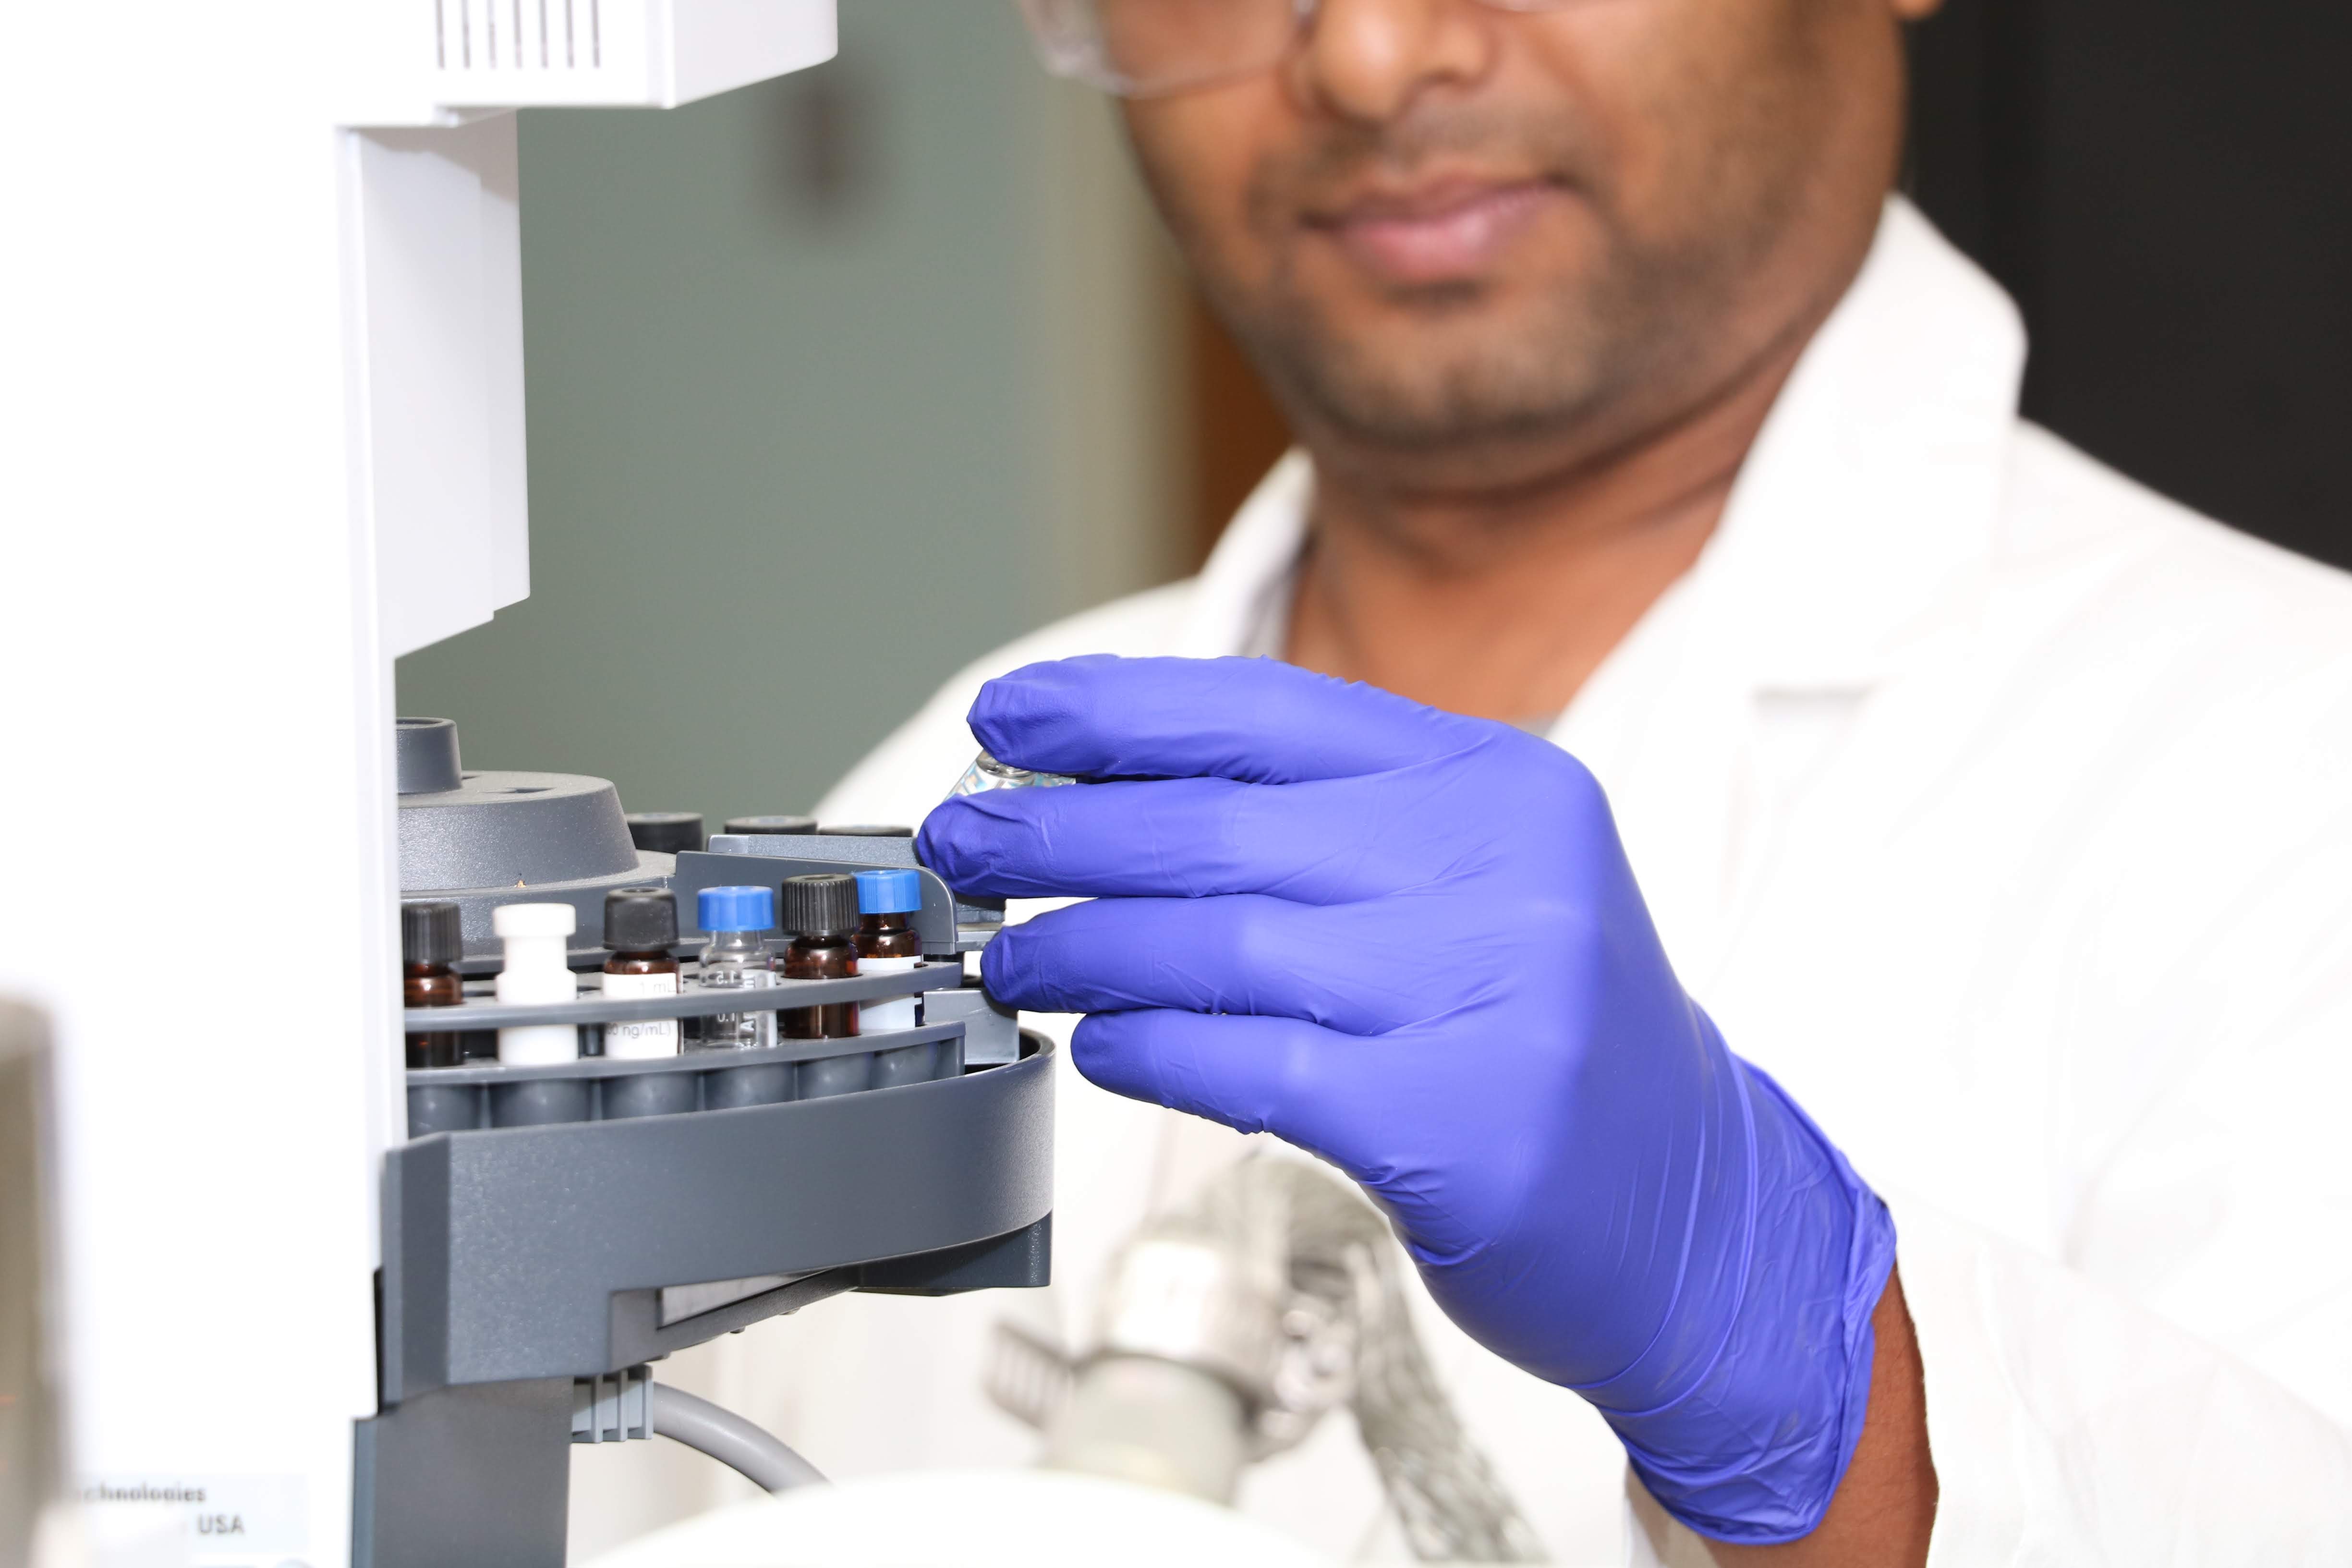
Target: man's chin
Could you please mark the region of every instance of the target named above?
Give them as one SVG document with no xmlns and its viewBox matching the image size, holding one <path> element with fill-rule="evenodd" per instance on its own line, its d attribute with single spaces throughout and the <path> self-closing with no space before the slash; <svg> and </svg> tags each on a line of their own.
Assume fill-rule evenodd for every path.
<svg viewBox="0 0 2352 1568">
<path fill-rule="evenodd" d="M 1534 333 L 1514 322 L 1474 321 L 1465 306 L 1448 310 L 1417 311 L 1410 321 L 1367 328 L 1344 337 L 1324 338 L 1312 353 L 1268 356 L 1292 395 L 1317 421 L 1352 441 L 1423 450 L 1507 442 L 1570 426 L 1589 408 L 1593 383 L 1589 352 L 1574 334 Z"/>
</svg>

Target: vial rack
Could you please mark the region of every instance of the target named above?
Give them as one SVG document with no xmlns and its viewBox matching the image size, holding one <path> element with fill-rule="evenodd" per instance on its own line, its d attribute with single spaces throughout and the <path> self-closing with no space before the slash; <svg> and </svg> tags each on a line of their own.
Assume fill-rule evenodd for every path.
<svg viewBox="0 0 2352 1568">
<path fill-rule="evenodd" d="M 356 1423 L 352 1501 L 353 1568 L 445 1568 L 452 1562 L 561 1568 L 576 1380 L 604 1378 L 845 1290 L 934 1295 L 1048 1282 L 1055 1049 L 964 979 L 963 961 L 1002 926 L 1001 904 L 960 897 L 919 867 L 923 902 L 910 916 L 925 961 L 909 972 L 647 998 L 579 997 L 526 1008 L 469 994 L 460 1005 L 405 1012 L 404 1033 L 473 1037 L 505 1026 L 605 1024 L 804 1007 L 923 994 L 922 1027 L 639 1061 L 600 1057 L 531 1068 L 478 1060 L 405 1075 L 408 1136 L 383 1157 L 379 1291 L 380 1414 Z M 506 902 L 569 902 L 583 936 L 567 959 L 575 973 L 601 970 L 601 902 L 614 886 L 658 885 L 678 897 L 682 961 L 699 951 L 690 921 L 699 889 L 870 867 L 913 867 L 908 838 L 718 835 L 707 850 L 662 855 L 629 846 L 616 793 L 602 780 L 562 779 L 569 806 L 531 778 L 529 792 L 459 770 L 453 726 L 415 721 L 400 733 L 404 897 L 457 902 L 467 955 L 452 967 L 477 981 L 498 967 L 493 915 Z"/>
<path fill-rule="evenodd" d="M 538 1067 L 481 1062 L 406 1074 L 411 1140 L 388 1153 L 383 1190 L 383 1373 L 387 1397 L 401 1401 L 444 1387 L 610 1373 L 844 1289 L 945 1292 L 1044 1283 L 1050 1258 L 1051 1049 L 1040 1037 L 1020 1036 L 1005 1066 L 967 1066 L 969 1038 L 1011 1024 L 965 977 L 960 957 L 898 973 L 775 984 L 763 991 L 686 988 L 680 995 L 512 1005 L 486 1001 L 404 1012 L 405 1031 L 472 1033 L 520 1025 L 594 1025 L 925 995 L 927 1023 L 916 1028 L 642 1060 L 592 1058 Z"/>
<path fill-rule="evenodd" d="M 827 980 L 781 980 L 761 991 L 685 988 L 679 995 L 609 1000 L 591 994 L 570 1003 L 523 1005 L 481 1003 L 404 1011 L 404 1030 L 412 1033 L 469 1033 L 525 1025 L 593 1025 L 779 1010 L 919 994 L 939 998 L 940 1020 L 921 1027 L 835 1039 L 790 1041 L 768 1049 L 694 1051 L 645 1061 L 585 1057 L 576 1061 L 532 1067 L 484 1062 L 408 1071 L 409 1135 L 625 1119 L 786 1102 L 955 1078 L 963 1070 L 967 1018 L 998 1018 L 977 994 L 966 995 L 961 963 L 934 963 L 905 972 Z"/>
</svg>

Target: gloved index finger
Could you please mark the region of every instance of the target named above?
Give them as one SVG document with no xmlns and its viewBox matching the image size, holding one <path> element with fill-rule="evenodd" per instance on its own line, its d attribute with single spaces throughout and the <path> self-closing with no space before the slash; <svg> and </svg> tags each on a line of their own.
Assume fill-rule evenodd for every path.
<svg viewBox="0 0 2352 1568">
<path fill-rule="evenodd" d="M 1417 704 L 1394 694 L 1264 658 L 1125 658 L 1094 656 L 1032 665 L 987 683 L 970 712 L 970 728 L 991 754 L 1019 767 L 1091 777 L 1220 777 L 1250 783 L 1288 783 L 1381 773 L 1469 748 L 1494 726 Z"/>
</svg>

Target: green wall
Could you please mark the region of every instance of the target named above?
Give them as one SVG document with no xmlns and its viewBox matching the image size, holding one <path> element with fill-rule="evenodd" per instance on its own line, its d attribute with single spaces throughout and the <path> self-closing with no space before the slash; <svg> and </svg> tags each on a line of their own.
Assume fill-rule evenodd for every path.
<svg viewBox="0 0 2352 1568">
<path fill-rule="evenodd" d="M 803 809 L 962 661 L 1080 603 L 1157 576 L 1148 544 L 1071 569 L 1069 450 L 1068 323 L 1054 320 L 1060 284 L 1072 277 L 1068 139 L 1109 141 L 1107 115 L 1036 69 L 1011 5 L 990 0 L 842 0 L 843 58 L 816 70 L 672 111 L 527 110 L 520 130 L 533 593 L 492 623 L 399 661 L 400 710 L 457 719 L 468 766 L 583 772 L 614 779 L 628 807 L 728 815 Z M 1082 525 L 1116 533 L 1154 524 L 1140 516 L 1097 515 Z"/>
</svg>

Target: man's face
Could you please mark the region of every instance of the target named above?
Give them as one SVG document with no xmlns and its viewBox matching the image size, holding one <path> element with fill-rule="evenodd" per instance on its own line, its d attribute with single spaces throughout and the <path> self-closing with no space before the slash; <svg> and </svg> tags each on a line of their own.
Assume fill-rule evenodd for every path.
<svg viewBox="0 0 2352 1568">
<path fill-rule="evenodd" d="M 1559 10 L 1513 14 L 1468 0 L 1324 0 L 1313 27 L 1284 66 L 1208 89 L 1131 102 L 1128 121 L 1145 174 L 1210 297 L 1261 364 L 1303 431 L 1404 451 L 1554 440 L 1575 430 L 1605 444 L 1686 412 L 1791 331 L 1808 327 L 1848 280 L 1890 179 L 1899 137 L 1901 72 L 1896 9 L 1925 10 L 1919 0 L 1575 0 Z"/>
</svg>

